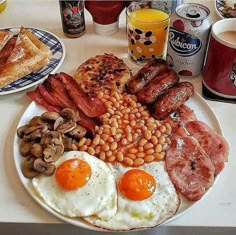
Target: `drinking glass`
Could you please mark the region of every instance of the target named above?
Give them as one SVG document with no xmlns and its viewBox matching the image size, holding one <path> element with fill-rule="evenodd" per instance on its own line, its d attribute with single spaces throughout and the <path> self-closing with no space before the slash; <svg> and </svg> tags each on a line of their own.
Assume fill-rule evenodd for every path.
<svg viewBox="0 0 236 235">
<path fill-rule="evenodd" d="M 171 11 L 165 8 L 161 9 L 159 5 L 154 2 L 150 1 L 141 1 L 137 2 L 133 1 L 126 9 L 127 23 L 128 49 L 128 53 L 131 60 L 138 64 L 143 64 L 149 61 L 150 59 L 155 58 L 163 57 L 165 52 L 168 35 L 170 20 Z"/>
</svg>

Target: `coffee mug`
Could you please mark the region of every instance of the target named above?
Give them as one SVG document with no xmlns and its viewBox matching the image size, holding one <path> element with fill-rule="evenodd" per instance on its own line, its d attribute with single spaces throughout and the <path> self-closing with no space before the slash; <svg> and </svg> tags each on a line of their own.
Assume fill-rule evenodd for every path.
<svg viewBox="0 0 236 235">
<path fill-rule="evenodd" d="M 214 23 L 211 30 L 211 34 L 209 44 L 206 61 L 203 72 L 203 84 L 204 88 L 214 95 L 228 99 L 236 99 L 236 26 L 236 18 L 230 18 L 228 19 L 223 19 Z"/>
</svg>

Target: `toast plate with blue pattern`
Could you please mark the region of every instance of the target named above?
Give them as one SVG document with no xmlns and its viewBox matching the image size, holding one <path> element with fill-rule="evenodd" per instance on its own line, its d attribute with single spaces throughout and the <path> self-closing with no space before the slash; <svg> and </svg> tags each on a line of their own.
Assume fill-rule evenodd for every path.
<svg viewBox="0 0 236 235">
<path fill-rule="evenodd" d="M 50 32 L 41 29 L 24 27 L 29 30 L 41 41 L 50 48 L 50 49 L 52 53 L 52 57 L 49 64 L 45 66 L 41 69 L 37 71 L 33 72 L 14 82 L 4 87 L 0 88 L 0 95 L 3 95 L 18 92 L 26 89 L 36 85 L 40 83 L 51 73 L 55 73 L 58 68 L 60 67 L 64 60 L 65 56 L 65 47 L 61 40 L 55 35 Z M 17 34 L 19 32 L 20 28 L 21 27 L 13 27 L 9 28 L 1 28 L 1 30 L 9 30 Z"/>
</svg>

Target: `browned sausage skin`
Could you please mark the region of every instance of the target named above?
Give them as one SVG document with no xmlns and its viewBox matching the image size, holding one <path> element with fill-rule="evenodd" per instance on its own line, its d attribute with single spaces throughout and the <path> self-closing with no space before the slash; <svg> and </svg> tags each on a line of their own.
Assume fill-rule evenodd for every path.
<svg viewBox="0 0 236 235">
<path fill-rule="evenodd" d="M 153 59 L 151 60 L 138 71 L 137 74 L 132 77 L 128 84 L 128 89 L 129 89 L 131 93 L 135 94 L 136 93 L 147 84 L 155 77 L 158 75 L 167 71 L 168 67 L 167 61 L 164 60 L 159 58 L 160 59 Z"/>
<path fill-rule="evenodd" d="M 137 93 L 138 100 L 143 103 L 149 104 L 154 102 L 156 99 L 170 88 L 179 82 L 179 78 L 177 74 L 174 70 L 170 69 L 165 73 L 163 75 L 163 73 L 157 76 L 144 87 Z"/>
<path fill-rule="evenodd" d="M 160 120 L 165 118 L 176 110 L 182 105 L 193 95 L 194 89 L 193 85 L 189 82 L 181 82 L 167 90 L 164 94 L 160 96 L 154 104 L 152 108 L 152 113 L 155 118 Z"/>
</svg>

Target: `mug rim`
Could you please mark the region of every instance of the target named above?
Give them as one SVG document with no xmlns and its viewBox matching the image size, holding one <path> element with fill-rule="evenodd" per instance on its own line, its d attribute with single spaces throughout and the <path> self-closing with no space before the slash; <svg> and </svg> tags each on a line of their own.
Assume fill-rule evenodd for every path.
<svg viewBox="0 0 236 235">
<path fill-rule="evenodd" d="M 227 24 L 232 23 L 230 22 L 234 22 L 235 25 L 236 23 L 236 18 L 228 18 L 226 19 L 222 19 L 218 21 L 213 24 L 211 32 L 212 32 L 212 35 L 215 39 L 216 40 L 220 43 L 224 45 L 233 49 L 236 49 L 236 43 L 232 43 L 228 41 L 221 39 L 218 35 L 223 32 L 229 31 L 229 30 L 223 30 L 219 33 L 217 35 L 216 31 L 216 27 L 218 27 L 218 25 Z M 236 29 L 235 28 L 231 28 L 233 29 L 231 30 L 230 31 L 234 31 L 236 32 Z M 225 28 L 223 27 L 222 27 L 220 28 Z"/>
</svg>

